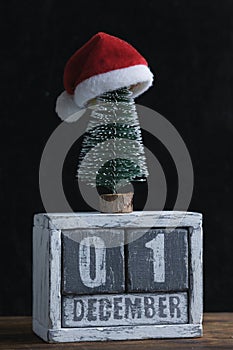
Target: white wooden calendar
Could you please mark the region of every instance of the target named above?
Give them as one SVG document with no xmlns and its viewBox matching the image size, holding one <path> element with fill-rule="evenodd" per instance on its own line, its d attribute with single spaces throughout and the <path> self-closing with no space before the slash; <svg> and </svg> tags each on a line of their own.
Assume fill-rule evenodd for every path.
<svg viewBox="0 0 233 350">
<path fill-rule="evenodd" d="M 46 341 L 57 342 L 159 338 L 197 337 L 202 335 L 202 215 L 198 213 L 165 211 L 159 212 L 154 211 L 148 212 L 141 211 L 127 214 L 80 213 L 38 214 L 34 216 L 33 242 L 33 331 Z"/>
</svg>

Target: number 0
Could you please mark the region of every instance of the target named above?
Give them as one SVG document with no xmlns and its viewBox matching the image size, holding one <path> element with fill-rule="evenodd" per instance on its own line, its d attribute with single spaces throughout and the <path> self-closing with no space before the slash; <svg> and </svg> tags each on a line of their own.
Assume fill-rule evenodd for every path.
<svg viewBox="0 0 233 350">
<path fill-rule="evenodd" d="M 153 253 L 153 272 L 154 282 L 165 282 L 165 269 L 164 250 L 164 234 L 158 234 L 155 238 L 145 244 L 146 249 L 147 248 L 152 249 Z"/>
<path fill-rule="evenodd" d="M 94 236 L 89 237 L 85 237 L 80 243 L 79 250 L 79 266 L 80 276 L 82 281 L 85 286 L 93 288 L 102 285 L 106 283 L 106 247 L 104 241 L 100 237 Z M 93 280 L 91 277 L 90 268 L 91 262 L 91 245 L 95 250 L 95 276 Z"/>
</svg>

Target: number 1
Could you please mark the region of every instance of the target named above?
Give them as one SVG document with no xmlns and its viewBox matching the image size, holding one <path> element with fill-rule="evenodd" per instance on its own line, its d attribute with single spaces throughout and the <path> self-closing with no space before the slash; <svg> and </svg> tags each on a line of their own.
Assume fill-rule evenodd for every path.
<svg viewBox="0 0 233 350">
<path fill-rule="evenodd" d="M 165 282 L 165 271 L 164 242 L 164 234 L 158 234 L 155 238 L 145 244 L 146 249 L 147 248 L 152 249 L 153 253 L 153 268 L 154 282 L 156 282 L 160 283 Z"/>
</svg>

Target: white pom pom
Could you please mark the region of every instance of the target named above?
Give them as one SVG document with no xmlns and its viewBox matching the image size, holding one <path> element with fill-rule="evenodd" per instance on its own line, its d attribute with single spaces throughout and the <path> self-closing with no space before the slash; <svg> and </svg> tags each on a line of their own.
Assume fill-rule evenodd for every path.
<svg viewBox="0 0 233 350">
<path fill-rule="evenodd" d="M 61 94 L 57 99 L 56 104 L 56 111 L 59 117 L 63 120 L 67 122 L 74 122 L 78 120 L 85 112 L 86 110 L 85 108 L 81 108 L 76 105 L 73 99 L 73 96 L 64 91 Z"/>
</svg>

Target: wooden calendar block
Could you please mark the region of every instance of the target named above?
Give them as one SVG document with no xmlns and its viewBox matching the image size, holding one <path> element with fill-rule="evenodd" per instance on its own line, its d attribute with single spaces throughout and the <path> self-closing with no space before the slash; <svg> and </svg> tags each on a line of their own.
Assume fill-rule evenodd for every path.
<svg viewBox="0 0 233 350">
<path fill-rule="evenodd" d="M 148 230 L 144 235 L 144 231 L 137 229 L 133 229 L 127 230 L 127 241 L 132 242 L 127 245 L 127 269 L 128 275 L 127 288 L 128 292 L 136 292 L 175 291 L 183 291 L 188 289 L 188 229 L 154 229 L 156 228 Z M 141 238 L 133 240 L 134 236 Z"/>
<path fill-rule="evenodd" d="M 124 231 L 121 229 L 111 229 L 103 230 L 82 229 L 78 230 L 73 230 L 62 232 L 63 270 L 63 294 L 92 294 L 111 293 L 124 292 L 125 286 L 124 244 Z"/>
<path fill-rule="evenodd" d="M 198 213 L 180 212 L 142 212 L 126 214 L 80 213 L 39 214 L 34 217 L 33 240 L 33 331 L 47 342 L 67 342 L 140 339 L 155 338 L 197 337 L 202 335 L 202 215 Z"/>
</svg>

